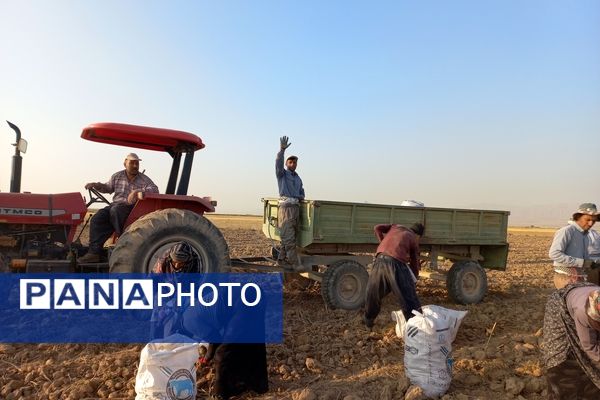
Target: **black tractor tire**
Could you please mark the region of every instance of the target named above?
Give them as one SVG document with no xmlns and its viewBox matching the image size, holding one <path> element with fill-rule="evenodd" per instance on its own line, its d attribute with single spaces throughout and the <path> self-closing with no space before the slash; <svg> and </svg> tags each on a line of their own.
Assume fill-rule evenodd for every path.
<svg viewBox="0 0 600 400">
<path fill-rule="evenodd" d="M 147 273 L 151 272 L 158 258 L 162 256 L 167 249 L 177 242 L 185 240 L 193 246 L 199 257 L 202 270 L 197 272 L 230 272 L 230 262 L 228 246 L 220 230 L 204 217 L 192 211 L 172 208 L 160 210 L 147 214 L 130 225 L 119 238 L 111 254 L 109 261 L 109 269 L 111 273 Z"/>
<path fill-rule="evenodd" d="M 487 278 L 485 270 L 477 262 L 468 260 L 455 262 L 450 269 L 446 280 L 446 284 L 449 296 L 452 301 L 459 304 L 475 304 L 481 302 L 487 292 Z"/>
<path fill-rule="evenodd" d="M 355 261 L 349 260 L 340 260 L 328 266 L 323 275 L 321 283 L 321 294 L 327 306 L 332 309 L 355 310 L 363 306 L 366 296 L 366 291 L 369 275 L 364 266 Z"/>
<path fill-rule="evenodd" d="M 0 285 L 0 309 L 8 307 L 9 298 L 11 293 L 12 288 L 11 285 Z M 8 257 L 0 253 L 0 274 L 6 274 L 11 273 L 10 267 L 9 265 L 10 261 Z"/>
</svg>

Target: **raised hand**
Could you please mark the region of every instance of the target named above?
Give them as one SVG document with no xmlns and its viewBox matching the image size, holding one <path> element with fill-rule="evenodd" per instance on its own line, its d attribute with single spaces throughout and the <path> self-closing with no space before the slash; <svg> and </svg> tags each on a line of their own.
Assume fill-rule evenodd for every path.
<svg viewBox="0 0 600 400">
<path fill-rule="evenodd" d="M 291 144 L 292 143 L 288 143 L 289 139 L 287 136 L 284 136 L 280 138 L 280 149 L 283 150 L 287 149 Z"/>
</svg>

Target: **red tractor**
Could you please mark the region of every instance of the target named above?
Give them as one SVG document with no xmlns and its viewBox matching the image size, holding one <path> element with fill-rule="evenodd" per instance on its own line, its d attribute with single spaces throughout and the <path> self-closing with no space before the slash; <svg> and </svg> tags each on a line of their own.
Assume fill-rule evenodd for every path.
<svg viewBox="0 0 600 400">
<path fill-rule="evenodd" d="M 113 123 L 97 123 L 85 127 L 80 137 L 86 140 L 142 149 L 167 152 L 173 160 L 168 182 L 164 194 L 147 193 L 143 199 L 137 202 L 127 219 L 120 237 L 113 237 L 114 246 L 109 249 L 108 263 L 76 265 L 76 256 L 85 250 L 75 238 L 77 229 L 84 221 L 90 204 L 97 202 L 110 203 L 103 195 L 92 189 L 87 204 L 79 192 L 52 194 L 20 193 L 21 165 L 21 154 L 25 150 L 18 126 L 8 123 L 18 136 L 13 161 L 10 193 L 0 193 L 0 271 L 27 272 L 76 271 L 149 272 L 159 256 L 174 242 L 185 240 L 192 244 L 199 257 L 204 272 L 227 272 L 230 266 L 228 247 L 221 232 L 202 214 L 214 211 L 215 203 L 208 198 L 186 195 L 190 179 L 194 153 L 206 146 L 199 137 L 191 133 L 173 130 Z M 183 167 L 178 174 L 183 157 Z"/>
</svg>

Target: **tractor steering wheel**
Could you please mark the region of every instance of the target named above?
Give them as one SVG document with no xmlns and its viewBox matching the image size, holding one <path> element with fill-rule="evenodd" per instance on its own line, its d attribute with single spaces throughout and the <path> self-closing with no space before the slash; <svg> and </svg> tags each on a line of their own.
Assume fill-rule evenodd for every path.
<svg viewBox="0 0 600 400">
<path fill-rule="evenodd" d="M 106 199 L 99 191 L 94 188 L 90 188 L 88 189 L 90 200 L 87 202 L 86 207 L 88 207 L 92 204 L 97 203 L 105 203 L 110 206 L 111 202 Z"/>
</svg>

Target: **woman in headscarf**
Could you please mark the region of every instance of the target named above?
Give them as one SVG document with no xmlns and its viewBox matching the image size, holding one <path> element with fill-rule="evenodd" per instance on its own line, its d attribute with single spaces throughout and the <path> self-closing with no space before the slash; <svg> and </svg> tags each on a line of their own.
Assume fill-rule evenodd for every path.
<svg viewBox="0 0 600 400">
<path fill-rule="evenodd" d="M 169 247 L 157 261 L 153 268 L 152 272 L 158 274 L 167 274 L 164 279 L 165 282 L 174 283 L 178 280 L 177 275 L 181 273 L 194 273 L 201 272 L 201 262 L 197 254 L 193 248 L 188 242 L 180 241 Z M 164 306 L 154 310 L 151 320 L 151 334 L 154 339 L 158 339 L 163 338 L 175 333 L 179 333 L 190 336 L 188 333 L 183 331 L 182 325 L 182 314 L 185 308 L 181 307 L 175 307 L 173 299 L 165 300 Z"/>
<path fill-rule="evenodd" d="M 268 392 L 268 375 L 265 343 L 211 343 L 205 356 L 200 359 L 201 365 L 205 366 L 214 361 L 215 374 L 214 389 L 214 398 L 226 400 L 247 391 L 254 391 L 260 394 Z M 264 321 L 264 310 L 259 307 L 254 308 L 254 312 L 239 313 L 235 316 L 217 307 L 205 307 L 197 306 L 179 310 L 173 317 L 163 325 L 165 336 L 179 332 L 202 342 L 206 339 L 193 334 L 200 332 L 220 331 L 225 332 L 229 330 L 237 331 L 256 330 L 256 326 L 259 321 Z M 155 265 L 153 272 L 174 274 L 173 278 L 177 279 L 178 273 L 197 273 L 203 270 L 200 260 L 192 246 L 186 242 L 178 242 L 165 252 Z"/>
<path fill-rule="evenodd" d="M 197 253 L 189 243 L 185 241 L 180 241 L 171 246 L 157 261 L 153 269 L 153 273 L 197 273 L 202 272 L 201 263 Z"/>
<path fill-rule="evenodd" d="M 549 298 L 546 306 L 543 331 L 544 335 L 543 355 L 547 371 L 549 399 L 600 399 L 600 287 L 586 282 L 569 285 L 552 293 Z"/>
</svg>

